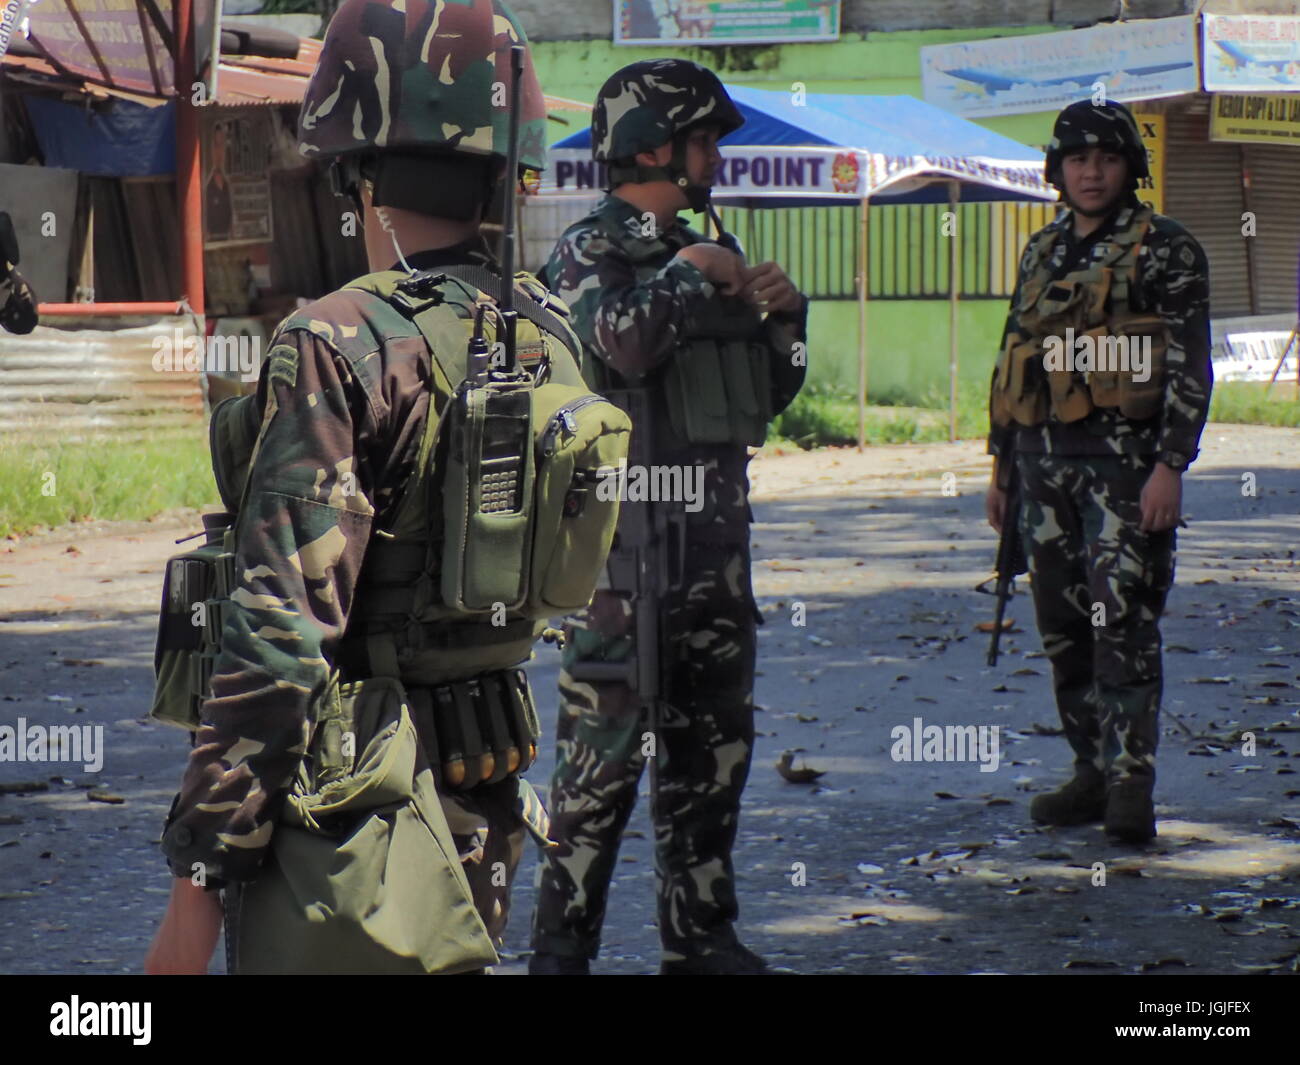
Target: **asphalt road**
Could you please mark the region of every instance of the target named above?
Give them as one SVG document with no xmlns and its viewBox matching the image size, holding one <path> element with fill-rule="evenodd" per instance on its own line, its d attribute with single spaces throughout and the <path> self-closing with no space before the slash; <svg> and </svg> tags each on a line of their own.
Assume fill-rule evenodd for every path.
<svg viewBox="0 0 1300 1065">
<path fill-rule="evenodd" d="M 971 591 L 988 570 L 995 542 L 981 515 L 988 460 L 973 443 L 759 456 L 755 461 L 755 587 L 767 622 L 760 633 L 758 742 L 736 850 L 744 939 L 776 966 L 791 972 L 1250 972 L 1300 969 L 1300 692 L 1299 431 L 1211 425 L 1186 489 L 1177 578 L 1166 617 L 1166 710 L 1158 767 L 1159 839 L 1146 849 L 1109 845 L 1099 828 L 1043 830 L 1028 822 L 1028 800 L 1064 780 L 1070 755 L 1056 728 L 1047 669 L 1023 594 L 1010 610 L 1021 630 L 1004 639 L 1005 657 L 995 670 L 984 663 L 990 600 Z M 176 514 L 153 524 L 74 527 L 0 547 L 0 723 L 103 725 L 104 766 L 0 762 L 0 972 L 138 972 L 170 885 L 155 842 L 186 757 L 185 735 L 147 720 L 160 564 L 196 520 Z M 658 966 L 648 812 L 641 804 L 621 851 L 598 973 L 653 972 Z M 999 763 L 894 761 L 892 729 L 930 724 L 998 727 Z M 534 862 L 530 853 L 521 868 L 501 972 L 524 971 Z M 543 760 L 529 775 L 540 788 L 549 776 L 558 655 L 543 647 L 531 671 L 548 733 Z M 773 768 L 783 750 L 793 749 L 824 776 L 815 784 L 788 784 Z M 1255 735 L 1254 754 L 1244 752 L 1243 731 Z M 5 791 L 22 782 L 45 790 Z"/>
</svg>

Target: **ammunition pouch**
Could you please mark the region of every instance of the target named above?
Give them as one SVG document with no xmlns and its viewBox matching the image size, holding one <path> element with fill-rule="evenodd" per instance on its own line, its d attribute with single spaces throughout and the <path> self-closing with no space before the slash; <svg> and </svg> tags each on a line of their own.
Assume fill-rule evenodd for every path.
<svg viewBox="0 0 1300 1065">
<path fill-rule="evenodd" d="M 690 318 L 682 341 L 665 368 L 663 382 L 669 428 L 677 441 L 687 444 L 732 444 L 757 447 L 763 445 L 772 416 L 770 349 L 763 338 L 761 318 L 753 307 L 736 298 L 720 298 L 709 302 L 706 310 Z"/>
<path fill-rule="evenodd" d="M 223 605 L 235 586 L 235 560 L 229 512 L 203 515 L 207 541 L 200 548 L 169 559 L 165 567 L 160 616 L 154 661 L 156 680 L 150 715 L 158 720 L 194 731 L 199 727 L 201 706 L 210 694 L 210 680 L 221 645 Z"/>
<path fill-rule="evenodd" d="M 468 680 L 435 685 L 402 685 L 421 746 L 439 791 L 468 791 L 525 772 L 536 759 L 541 727 L 525 672 L 520 668 L 490 672 Z M 352 771 L 359 739 L 374 734 L 376 719 L 373 705 L 361 696 L 367 685 L 378 687 L 378 680 L 399 680 L 389 675 L 349 681 L 341 673 L 319 703 L 312 755 L 316 783 L 328 783 Z"/>
<path fill-rule="evenodd" d="M 1050 416 L 1065 424 L 1086 418 L 1096 407 L 1116 409 L 1125 417 L 1140 420 L 1156 416 L 1162 408 L 1168 332 L 1159 315 L 1132 313 L 1128 301 L 1140 248 L 1149 224 L 1149 213 L 1138 211 L 1128 228 L 1114 236 L 1102 258 L 1058 280 L 1051 278 L 1046 264 L 1058 234 L 1052 232 L 1036 250 L 1037 272 L 1023 284 L 1014 315 L 1020 332 L 1008 335 L 995 372 L 990 412 L 996 424 L 1040 425 Z M 1138 364 L 1150 355 L 1143 380 L 1137 380 Z"/>
</svg>

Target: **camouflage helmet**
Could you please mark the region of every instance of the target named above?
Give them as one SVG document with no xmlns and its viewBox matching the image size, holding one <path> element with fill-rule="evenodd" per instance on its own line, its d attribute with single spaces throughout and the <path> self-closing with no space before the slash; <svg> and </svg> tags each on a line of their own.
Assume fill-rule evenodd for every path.
<svg viewBox="0 0 1300 1065">
<path fill-rule="evenodd" d="M 1123 155 L 1129 163 L 1129 188 L 1136 188 L 1139 179 L 1149 176 L 1147 155 L 1136 120 L 1125 104 L 1111 101 L 1097 106 L 1090 99 L 1069 104 L 1058 116 L 1053 129 L 1053 137 L 1045 156 L 1045 180 L 1059 188 L 1063 186 L 1060 170 L 1062 158 L 1074 150 L 1098 147 Z"/>
<path fill-rule="evenodd" d="M 717 125 L 720 138 L 744 125 L 744 118 L 715 74 L 698 64 L 680 59 L 660 59 L 632 63 L 613 74 L 599 90 L 592 114 L 591 138 L 593 159 L 606 164 L 609 188 L 625 182 L 669 181 L 681 188 L 693 210 L 704 211 L 708 204 L 710 188 L 692 184 L 687 173 L 685 141 L 681 135 L 698 125 Z M 645 166 L 635 162 L 635 155 L 672 143 L 672 159 L 664 166 Z"/>
<path fill-rule="evenodd" d="M 524 32 L 504 2 L 493 0 L 344 0 L 329 23 L 320 58 L 309 85 L 299 114 L 299 151 L 306 156 L 320 158 L 389 151 L 507 157 L 510 48 L 515 43 L 528 44 Z M 521 166 L 541 170 L 545 165 L 545 104 L 529 54 L 523 66 L 519 123 L 519 158 Z"/>
<path fill-rule="evenodd" d="M 745 121 L 716 75 L 698 64 L 680 59 L 661 59 L 632 63 L 613 74 L 599 90 L 592 117 L 592 147 L 594 160 L 607 163 L 632 158 L 639 152 L 652 151 L 672 140 L 677 134 L 697 124 L 709 121 L 721 127 L 720 136 L 738 129 Z"/>
</svg>

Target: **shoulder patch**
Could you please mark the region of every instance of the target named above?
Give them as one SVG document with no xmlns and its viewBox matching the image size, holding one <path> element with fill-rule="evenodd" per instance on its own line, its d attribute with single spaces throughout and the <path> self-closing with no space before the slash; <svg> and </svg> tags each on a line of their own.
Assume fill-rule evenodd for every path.
<svg viewBox="0 0 1300 1065">
<path fill-rule="evenodd" d="M 277 380 L 282 381 L 292 387 L 296 386 L 296 380 L 300 354 L 297 348 L 289 344 L 282 343 L 274 345 L 268 355 L 268 378 L 273 381 Z"/>
</svg>

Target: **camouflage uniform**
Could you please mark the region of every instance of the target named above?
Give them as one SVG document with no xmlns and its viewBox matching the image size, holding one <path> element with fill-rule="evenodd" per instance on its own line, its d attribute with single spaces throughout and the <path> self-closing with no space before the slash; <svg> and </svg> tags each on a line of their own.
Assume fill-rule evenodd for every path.
<svg viewBox="0 0 1300 1065">
<path fill-rule="evenodd" d="M 6 212 L 0 212 L 0 327 L 14 334 L 30 334 L 38 323 L 37 298 L 30 285 L 17 270 L 18 248 L 10 217 Z"/>
<path fill-rule="evenodd" d="M 341 289 L 297 311 L 281 324 L 273 337 L 256 394 L 263 418 L 239 520 L 236 559 L 238 584 L 224 619 L 222 646 L 180 792 L 173 803 L 161 845 L 175 875 L 189 877 L 196 861 L 205 867 L 208 888 L 254 879 L 267 854 L 279 810 L 309 743 L 315 706 L 336 666 L 347 680 L 369 675 L 352 660 L 355 607 L 367 598 L 363 567 L 376 532 L 387 528 L 415 467 L 426 419 L 435 416 L 431 350 L 416 325 L 393 306 L 357 290 Z M 469 0 L 436 5 L 410 0 L 403 5 L 349 0 L 332 20 L 319 68 L 304 102 L 300 133 L 304 154 L 334 155 L 380 144 L 393 148 L 441 142 L 459 151 L 502 154 L 506 119 L 481 103 L 521 32 L 500 2 Z M 497 784 L 439 796 L 481 917 L 493 941 L 499 941 L 508 917 L 509 891 L 525 839 L 525 813 L 535 831 L 543 824 L 537 808 L 520 810 L 513 776 Z M 485 242 L 478 237 L 451 247 L 408 254 L 405 261 L 416 271 L 459 265 L 498 267 Z M 531 62 L 525 69 L 521 162 L 538 167 L 544 113 Z M 445 113 L 431 131 L 421 125 L 440 113 L 414 108 L 441 93 L 450 99 L 459 123 Z M 405 66 L 403 79 L 374 68 L 382 55 Z M 548 303 L 545 290 L 533 282 L 518 299 Z M 426 41 L 427 56 L 402 46 L 411 38 Z M 431 80 L 426 60 L 443 75 Z M 359 53 L 371 66 L 346 60 Z M 408 110 L 399 112 L 404 83 Z M 467 54 L 466 38 L 480 52 Z"/>
<path fill-rule="evenodd" d="M 679 586 L 664 599 L 670 634 L 657 746 L 654 820 L 659 926 L 665 961 L 734 949 L 737 907 L 731 858 L 741 797 L 751 761 L 754 734 L 752 696 L 758 615 L 751 590 L 747 450 L 737 445 L 665 446 L 662 410 L 656 406 L 656 464 L 704 467 L 704 506 L 698 514 L 688 514 L 686 561 Z M 635 645 L 631 603 L 625 594 L 599 590 L 587 614 L 571 621 L 561 677 L 556 767 L 551 790 L 552 838 L 561 845 L 540 858 L 533 949 L 562 957 L 596 957 L 609 883 L 643 770 L 647 709 L 628 684 L 575 680 L 570 671 L 578 661 L 625 662 Z M 679 249 L 705 239 L 678 220 L 658 235 L 648 235 L 640 211 L 611 195 L 561 237 L 544 272 L 548 284 L 569 305 L 588 360 L 599 359 L 614 387 L 652 372 L 671 358 L 690 318 L 718 295 L 696 266 L 675 257 Z M 794 344 L 806 338 L 806 300 L 798 313 L 767 316 L 767 340 L 772 353 L 772 409 L 782 411 L 802 386 L 805 364 L 790 357 Z"/>
<path fill-rule="evenodd" d="M 998 455 L 1014 442 L 1022 495 L 1020 531 L 1025 544 L 1038 627 L 1053 670 L 1055 695 L 1064 732 L 1074 752 L 1076 769 L 1089 780 L 1116 782 L 1136 774 L 1153 781 L 1162 681 L 1161 642 L 1158 624 L 1174 574 L 1175 531 L 1140 532 L 1140 494 L 1158 459 L 1180 470 L 1194 459 L 1208 409 L 1211 383 L 1207 262 L 1200 245 L 1181 225 L 1142 206 L 1130 190 L 1096 231 L 1081 239 L 1073 236 L 1074 213 L 1067 211 L 1030 239 L 1023 256 L 1003 340 L 1023 330 L 1017 315 L 1022 289 L 1042 267 L 1057 280 L 1102 257 L 1113 234 L 1150 218 L 1127 295 L 1129 309 L 1158 314 L 1168 331 L 1162 401 L 1157 415 L 1141 421 L 1126 417 L 1114 407 L 1097 407 L 1079 421 L 1061 422 L 1054 414 L 1035 428 L 992 425 L 989 452 Z M 1052 165 L 1067 148 L 1098 144 L 1129 153 L 1137 127 L 1111 135 L 1091 125 L 1083 135 L 1070 133 L 1071 109 L 1062 115 L 1048 160 L 1049 180 L 1056 180 Z M 1096 112 L 1094 120 L 1110 121 L 1122 108 Z M 1045 263 L 1039 249 L 1050 247 Z"/>
</svg>

